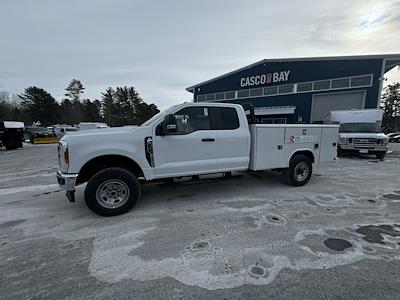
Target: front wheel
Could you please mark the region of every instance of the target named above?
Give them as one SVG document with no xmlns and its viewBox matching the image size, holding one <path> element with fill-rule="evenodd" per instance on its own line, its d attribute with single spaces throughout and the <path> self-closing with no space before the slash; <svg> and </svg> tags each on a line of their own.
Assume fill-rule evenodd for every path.
<svg viewBox="0 0 400 300">
<path fill-rule="evenodd" d="M 122 214 L 130 210 L 137 202 L 140 196 L 140 185 L 135 175 L 123 168 L 107 168 L 100 171 L 91 178 L 88 183 L 85 190 L 85 201 L 88 207 L 96 214 L 104 216 L 113 216 Z"/>
<path fill-rule="evenodd" d="M 310 160 L 307 156 L 301 155 L 300 154 L 294 156 L 291 160 L 289 164 L 289 168 L 284 169 L 283 173 L 286 183 L 293 186 L 302 186 L 306 184 L 309 180 L 312 174 L 312 164 Z"/>
</svg>

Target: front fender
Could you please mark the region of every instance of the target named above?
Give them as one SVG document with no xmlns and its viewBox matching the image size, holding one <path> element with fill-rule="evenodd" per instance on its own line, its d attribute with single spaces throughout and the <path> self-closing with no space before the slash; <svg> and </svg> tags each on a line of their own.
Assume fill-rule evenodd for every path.
<svg viewBox="0 0 400 300">
<path fill-rule="evenodd" d="M 83 143 L 72 142 L 68 144 L 70 162 L 68 170 L 68 173 L 79 173 L 83 166 L 90 161 L 98 157 L 108 155 L 118 155 L 126 157 L 137 163 L 142 170 L 146 179 L 149 180 L 154 178 L 154 170 L 150 166 L 145 157 L 144 138 L 142 144 L 139 139 L 132 140 L 132 138 L 114 137 L 109 137 L 108 142 L 92 142 L 88 141 Z"/>
</svg>

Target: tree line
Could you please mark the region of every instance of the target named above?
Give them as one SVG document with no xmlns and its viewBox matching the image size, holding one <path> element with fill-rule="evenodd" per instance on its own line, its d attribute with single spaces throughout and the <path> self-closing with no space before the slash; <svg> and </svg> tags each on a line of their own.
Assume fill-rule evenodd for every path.
<svg viewBox="0 0 400 300">
<path fill-rule="evenodd" d="M 400 131 L 400 83 L 398 82 L 390 85 L 386 86 L 382 95 L 381 104 L 381 108 L 384 112 L 383 116 L 382 125 L 384 132 L 388 133 L 393 132 Z"/>
<path fill-rule="evenodd" d="M 155 104 L 147 104 L 140 96 L 134 87 L 118 87 L 114 88 L 110 87 L 103 93 L 101 99 L 90 100 L 82 97 L 85 89 L 82 83 L 78 79 L 73 79 L 65 89 L 65 97 L 60 103 L 48 92 L 42 88 L 34 86 L 26 88 L 23 93 L 18 95 L 10 94 L 5 91 L 0 91 L 0 120 L 16 120 L 23 121 L 27 126 L 35 122 L 40 122 L 42 126 L 47 126 L 57 124 L 77 124 L 81 122 L 104 122 L 111 126 L 138 125 L 142 123 L 160 111 Z"/>
</svg>

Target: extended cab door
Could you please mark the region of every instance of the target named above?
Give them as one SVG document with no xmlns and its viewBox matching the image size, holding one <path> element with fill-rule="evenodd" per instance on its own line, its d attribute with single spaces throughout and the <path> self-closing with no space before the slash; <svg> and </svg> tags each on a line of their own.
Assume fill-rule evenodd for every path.
<svg viewBox="0 0 400 300">
<path fill-rule="evenodd" d="M 210 112 L 210 108 L 203 106 L 189 106 L 180 110 L 174 114 L 177 122 L 177 132 L 173 134 L 163 135 L 155 135 L 153 145 L 154 161 L 156 178 L 168 177 L 217 172 L 218 168 L 217 159 L 218 161 L 217 144 L 217 130 L 211 130 Z M 162 124 L 157 125 L 162 127 Z"/>
<path fill-rule="evenodd" d="M 248 168 L 250 159 L 250 134 L 246 118 L 244 116 L 244 112 L 234 107 L 214 107 L 215 113 L 215 117 L 218 130 L 218 168 L 220 172 L 224 171 L 243 170 Z"/>
</svg>

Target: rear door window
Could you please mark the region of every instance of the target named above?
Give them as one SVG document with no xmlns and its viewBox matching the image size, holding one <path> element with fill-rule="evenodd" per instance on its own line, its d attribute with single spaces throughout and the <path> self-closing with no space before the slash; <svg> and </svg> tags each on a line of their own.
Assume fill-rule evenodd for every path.
<svg viewBox="0 0 400 300">
<path fill-rule="evenodd" d="M 217 118 L 217 122 L 216 122 L 218 131 L 219 130 L 233 130 L 239 128 L 239 120 L 237 112 L 235 108 L 221 107 L 217 107 L 219 108 L 215 108 L 215 117 Z"/>
</svg>

